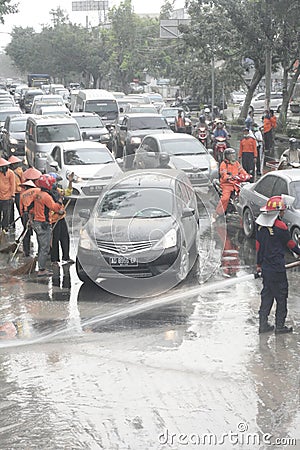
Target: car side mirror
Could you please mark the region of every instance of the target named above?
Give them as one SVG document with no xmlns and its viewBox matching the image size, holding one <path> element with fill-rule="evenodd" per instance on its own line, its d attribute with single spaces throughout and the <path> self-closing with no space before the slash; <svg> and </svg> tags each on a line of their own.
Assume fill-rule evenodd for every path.
<svg viewBox="0 0 300 450">
<path fill-rule="evenodd" d="M 213 150 L 214 149 L 210 148 L 208 149 L 207 149 L 209 154 L 212 155 L 214 154 Z"/>
<path fill-rule="evenodd" d="M 78 214 L 80 215 L 78 216 L 85 219 L 89 219 L 90 217 L 90 209 L 80 209 Z"/>
<path fill-rule="evenodd" d="M 182 218 L 192 217 L 195 213 L 195 209 L 193 208 L 192 208 L 187 207 L 183 208 L 182 214 Z"/>
<path fill-rule="evenodd" d="M 151 151 L 149 151 L 145 154 L 147 154 L 147 157 L 154 158 L 156 158 L 158 155 L 158 153 Z"/>
<path fill-rule="evenodd" d="M 82 139 L 85 140 L 87 139 L 87 134 L 84 130 L 82 133 Z"/>
</svg>

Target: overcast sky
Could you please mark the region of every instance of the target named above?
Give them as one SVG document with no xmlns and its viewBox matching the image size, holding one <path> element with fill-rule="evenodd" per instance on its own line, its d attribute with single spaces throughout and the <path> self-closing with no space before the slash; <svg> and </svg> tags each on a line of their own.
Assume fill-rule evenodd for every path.
<svg viewBox="0 0 300 450">
<path fill-rule="evenodd" d="M 5 24 L 0 26 L 0 47 L 5 47 L 10 39 L 9 35 L 5 34 L 5 32 L 9 32 L 13 26 L 20 26 L 24 27 L 28 26 L 33 27 L 39 31 L 40 24 L 48 24 L 52 22 L 49 13 L 51 9 L 55 9 L 59 6 L 66 11 L 70 19 L 74 23 L 78 23 L 85 24 L 87 14 L 92 25 L 97 25 L 98 17 L 97 13 L 76 12 L 72 12 L 72 0 L 52 0 L 48 1 L 42 0 L 18 0 L 19 6 L 19 13 L 7 16 L 4 17 Z M 164 0 L 153 0 L 149 1 L 145 0 L 132 0 L 135 13 L 159 13 Z M 184 0 L 176 0 L 176 8 L 180 8 L 184 6 Z M 120 3 L 120 0 L 109 0 L 109 7 Z"/>
</svg>

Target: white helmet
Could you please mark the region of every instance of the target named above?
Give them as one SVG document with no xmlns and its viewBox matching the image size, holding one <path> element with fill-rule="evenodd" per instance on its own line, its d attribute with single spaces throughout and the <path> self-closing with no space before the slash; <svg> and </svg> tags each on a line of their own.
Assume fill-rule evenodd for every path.
<svg viewBox="0 0 300 450">
<path fill-rule="evenodd" d="M 209 112 L 210 114 L 210 110 L 207 106 L 204 110 L 204 112 L 208 114 Z"/>
</svg>

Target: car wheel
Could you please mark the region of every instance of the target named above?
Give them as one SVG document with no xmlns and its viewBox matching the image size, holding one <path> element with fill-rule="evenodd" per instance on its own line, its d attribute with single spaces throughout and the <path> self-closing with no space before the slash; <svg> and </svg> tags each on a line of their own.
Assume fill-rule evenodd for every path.
<svg viewBox="0 0 300 450">
<path fill-rule="evenodd" d="M 248 110 L 254 112 L 254 107 L 251 105 L 250 105 Z"/>
<path fill-rule="evenodd" d="M 92 283 L 92 281 L 91 279 L 86 273 L 83 269 L 77 257 L 76 260 L 76 270 L 78 278 L 84 283 Z"/>
<path fill-rule="evenodd" d="M 280 113 L 282 106 L 283 105 L 279 105 L 277 109 L 277 112 Z"/>
<path fill-rule="evenodd" d="M 181 249 L 179 257 L 179 260 L 177 276 L 178 281 L 183 281 L 187 276 L 189 272 L 190 261 L 189 260 L 189 254 L 185 246 L 184 245 Z"/>
<path fill-rule="evenodd" d="M 244 233 L 247 238 L 251 238 L 254 234 L 255 226 L 254 218 L 252 213 L 250 209 L 248 208 L 246 208 L 243 213 L 243 218 L 242 223 L 243 221 L 243 227 Z"/>
<path fill-rule="evenodd" d="M 291 234 L 292 238 L 297 244 L 298 246 L 300 243 L 300 229 L 298 227 L 294 227 Z"/>
</svg>

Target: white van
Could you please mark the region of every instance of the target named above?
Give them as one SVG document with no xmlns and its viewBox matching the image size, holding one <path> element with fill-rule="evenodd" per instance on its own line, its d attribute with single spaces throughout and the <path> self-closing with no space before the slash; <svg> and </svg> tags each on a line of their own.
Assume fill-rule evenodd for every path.
<svg viewBox="0 0 300 450">
<path fill-rule="evenodd" d="M 85 89 L 79 91 L 76 97 L 74 112 L 94 112 L 99 115 L 106 126 L 112 125 L 117 119 L 118 115 L 118 106 L 117 101 L 113 94 L 105 90 L 99 89 Z"/>
<path fill-rule="evenodd" d="M 46 164 L 47 155 L 57 143 L 75 141 L 81 141 L 82 139 L 80 129 L 77 122 L 74 118 L 67 116 L 45 116 L 40 115 L 28 117 L 25 136 L 25 153 L 28 165 L 36 167 L 40 171 L 44 172 Z"/>
</svg>

